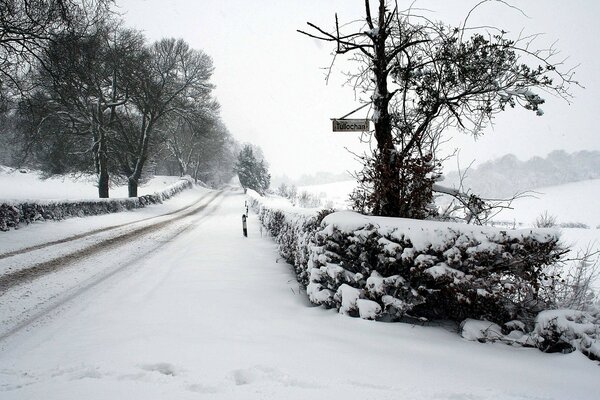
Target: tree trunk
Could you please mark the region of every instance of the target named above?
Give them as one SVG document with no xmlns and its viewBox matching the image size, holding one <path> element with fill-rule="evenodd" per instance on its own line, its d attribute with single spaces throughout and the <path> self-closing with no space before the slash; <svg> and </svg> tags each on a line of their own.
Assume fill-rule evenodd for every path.
<svg viewBox="0 0 600 400">
<path fill-rule="evenodd" d="M 195 183 L 198 183 L 198 176 L 200 165 L 200 156 L 198 155 L 197 157 L 196 164 L 194 168 L 194 177 Z"/>
<path fill-rule="evenodd" d="M 373 61 L 373 72 L 375 76 L 376 89 L 373 99 L 374 111 L 377 118 L 374 118 L 375 130 L 375 136 L 377 143 L 377 152 L 374 162 L 375 173 L 374 188 L 375 202 L 373 211 L 376 215 L 387 216 L 400 216 L 400 174 L 393 140 L 391 116 L 388 109 L 390 97 L 387 85 L 388 71 L 388 64 L 386 50 L 386 40 L 389 33 L 382 28 L 385 24 L 385 1 L 381 0 L 379 5 L 378 16 L 380 30 L 373 41 L 375 53 L 375 57 Z"/>
<path fill-rule="evenodd" d="M 138 179 L 137 179 L 132 176 L 128 178 L 128 196 L 131 197 L 137 197 L 138 189 Z"/>
<path fill-rule="evenodd" d="M 96 171 L 98 178 L 98 190 L 99 198 L 109 198 L 109 177 L 108 168 L 107 145 L 107 138 L 103 126 L 102 109 L 99 103 L 92 107 L 92 130 L 94 134 L 95 142 L 94 155 Z"/>
<path fill-rule="evenodd" d="M 99 198 L 109 198 L 109 182 L 108 163 L 108 159 L 106 149 L 106 138 L 104 133 L 101 129 L 99 133 L 100 136 L 98 154 L 99 173 L 98 182 Z"/>
<path fill-rule="evenodd" d="M 139 180 L 141 176 L 143 168 L 147 159 L 147 157 L 151 131 L 154 123 L 152 116 L 143 118 L 141 130 L 142 136 L 137 156 L 136 164 L 132 175 L 128 177 L 128 197 L 137 197 Z"/>
</svg>

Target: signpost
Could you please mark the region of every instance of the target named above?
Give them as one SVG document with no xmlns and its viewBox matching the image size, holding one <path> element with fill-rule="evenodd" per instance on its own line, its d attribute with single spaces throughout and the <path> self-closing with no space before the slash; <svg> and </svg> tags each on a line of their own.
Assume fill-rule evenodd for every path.
<svg viewBox="0 0 600 400">
<path fill-rule="evenodd" d="M 369 131 L 369 119 L 332 119 L 333 128 L 333 132 L 362 132 Z"/>
<path fill-rule="evenodd" d="M 370 126 L 369 119 L 347 119 L 347 117 L 368 106 L 372 103 L 371 102 L 361 105 L 360 107 L 338 119 L 333 119 L 332 117 L 333 132 L 366 132 L 370 131 Z"/>
</svg>

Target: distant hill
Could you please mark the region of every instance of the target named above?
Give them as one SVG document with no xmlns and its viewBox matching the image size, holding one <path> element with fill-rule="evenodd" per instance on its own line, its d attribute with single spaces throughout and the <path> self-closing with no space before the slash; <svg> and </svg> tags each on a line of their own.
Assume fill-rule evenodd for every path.
<svg viewBox="0 0 600 400">
<path fill-rule="evenodd" d="M 272 176 L 271 183 L 271 188 L 274 189 L 278 187 L 281 183 L 292 184 L 298 186 L 317 185 L 345 181 L 355 179 L 347 172 L 333 173 L 325 171 L 320 171 L 313 174 L 305 174 L 298 178 L 294 179 L 284 175 L 280 175 Z"/>
<path fill-rule="evenodd" d="M 581 151 L 569 154 L 561 150 L 551 152 L 546 158 L 536 157 L 526 161 L 521 161 L 512 153 L 495 160 L 489 161 L 467 171 L 463 184 L 465 189 L 470 189 L 475 193 L 484 197 L 503 197 L 510 196 L 515 193 L 543 187 L 600 178 L 600 151 Z M 460 181 L 459 173 L 455 170 L 445 175 L 442 185 L 458 188 Z"/>
</svg>

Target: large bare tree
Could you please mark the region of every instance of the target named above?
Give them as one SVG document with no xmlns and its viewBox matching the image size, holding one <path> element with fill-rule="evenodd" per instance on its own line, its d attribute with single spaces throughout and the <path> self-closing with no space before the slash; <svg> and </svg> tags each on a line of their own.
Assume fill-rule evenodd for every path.
<svg viewBox="0 0 600 400">
<path fill-rule="evenodd" d="M 110 141 L 113 140 L 119 127 L 117 120 L 118 109 L 122 108 L 129 102 L 136 74 L 146 60 L 143 36 L 138 32 L 119 28 L 112 25 L 99 25 L 82 37 L 69 34 L 56 35 L 40 57 L 45 66 L 39 68 L 38 90 L 44 98 L 40 99 L 44 114 L 38 125 L 37 131 L 42 132 L 48 128 L 50 124 L 60 121 L 65 128 L 62 133 L 68 133 L 88 139 L 90 144 L 85 151 L 93 161 L 94 171 L 98 177 L 99 198 L 109 198 Z"/>
<path fill-rule="evenodd" d="M 180 176 L 193 175 L 198 163 L 198 158 L 204 147 L 209 147 L 212 142 L 218 140 L 219 136 L 223 134 L 218 128 L 220 123 L 218 111 L 219 111 L 219 104 L 213 99 L 208 98 L 203 101 L 197 101 L 194 109 L 184 113 L 174 113 L 162 121 L 159 128 L 166 150 L 177 163 Z"/>
<path fill-rule="evenodd" d="M 395 1 L 378 0 L 375 8 L 364 0 L 365 17 L 356 23 L 340 24 L 336 15 L 334 29 L 327 30 L 308 22 L 311 31 L 298 31 L 303 34 L 335 45 L 335 55 L 348 54 L 356 66 L 350 77 L 351 83 L 359 90 L 370 94 L 366 102 L 371 103 L 376 148 L 372 156 L 364 158 L 365 168 L 360 177 L 365 190 L 364 205 L 367 210 L 378 215 L 423 218 L 428 215 L 436 173 L 439 166 L 435 151 L 447 129 L 452 127 L 476 135 L 480 135 L 496 114 L 508 108 L 520 106 L 542 116 L 540 91 L 569 98 L 568 86 L 574 82 L 572 70 L 563 70 L 555 48 L 537 49 L 533 47 L 534 36 L 510 39 L 504 31 L 497 27 L 471 28 L 467 25 L 470 12 L 462 26 L 452 27 L 432 20 L 410 8 L 402 10 Z"/>
<path fill-rule="evenodd" d="M 24 90 L 22 78 L 31 64 L 43 62 L 39 54 L 57 34 L 83 34 L 89 28 L 105 20 L 110 14 L 110 10 L 113 0 L 1 0 L 0 5 L 0 93 L 5 96 L 17 94 Z"/>
<path fill-rule="evenodd" d="M 148 64 L 138 71 L 137 82 L 131 96 L 132 101 L 127 114 L 130 136 L 126 141 L 130 149 L 130 154 L 123 164 L 123 168 L 128 177 L 129 197 L 136 197 L 138 186 L 144 168 L 150 156 L 151 145 L 160 129 L 160 123 L 170 116 L 176 115 L 186 117 L 198 110 L 198 105 L 212 101 L 210 96 L 213 86 L 210 82 L 213 70 L 212 59 L 202 51 L 192 49 L 184 40 L 163 39 L 150 46 Z"/>
</svg>

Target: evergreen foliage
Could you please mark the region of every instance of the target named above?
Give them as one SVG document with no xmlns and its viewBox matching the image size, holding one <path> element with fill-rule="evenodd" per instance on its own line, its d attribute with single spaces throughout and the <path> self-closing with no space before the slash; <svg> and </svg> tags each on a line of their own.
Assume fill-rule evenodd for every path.
<svg viewBox="0 0 600 400">
<path fill-rule="evenodd" d="M 234 168 L 235 173 L 238 175 L 240 183 L 244 189 L 251 189 L 263 195 L 269 187 L 271 177 L 268 171 L 268 166 L 264 160 L 256 157 L 253 149 L 251 145 L 245 145 L 240 152 Z"/>
<path fill-rule="evenodd" d="M 555 232 L 546 230 L 505 231 L 488 228 L 473 229 L 467 225 L 413 221 L 412 229 L 400 225 L 395 228 L 377 225 L 382 219 L 365 217 L 363 226 L 339 227 L 329 216 L 334 210 L 324 210 L 317 214 L 271 207 L 261 198 L 250 192 L 250 204 L 267 230 L 278 244 L 281 256 L 293 266 L 298 282 L 304 287 L 311 302 L 349 316 L 383 321 L 418 320 L 423 323 L 432 319 L 461 321 L 462 336 L 470 340 L 499 341 L 518 346 L 536 347 L 545 352 L 567 352 L 578 349 L 592 360 L 600 360 L 600 314 L 597 308 L 587 307 L 586 311 L 554 309 L 564 304 L 561 288 L 566 289 L 557 272 L 548 267 L 555 264 L 565 252 Z M 473 325 L 486 328 L 473 336 Z M 426 244 L 421 237 L 425 231 L 431 243 Z"/>
</svg>

